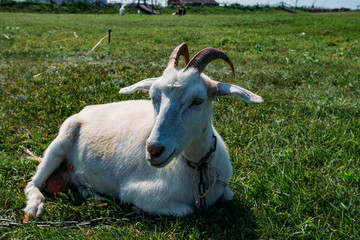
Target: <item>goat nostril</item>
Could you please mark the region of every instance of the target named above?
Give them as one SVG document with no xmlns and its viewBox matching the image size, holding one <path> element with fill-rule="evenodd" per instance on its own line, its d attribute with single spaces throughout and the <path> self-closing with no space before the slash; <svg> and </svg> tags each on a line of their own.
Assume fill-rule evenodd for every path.
<svg viewBox="0 0 360 240">
<path fill-rule="evenodd" d="M 164 147 L 162 144 L 150 144 L 147 146 L 147 150 L 151 159 L 159 157 L 161 155 L 165 148 Z"/>
</svg>

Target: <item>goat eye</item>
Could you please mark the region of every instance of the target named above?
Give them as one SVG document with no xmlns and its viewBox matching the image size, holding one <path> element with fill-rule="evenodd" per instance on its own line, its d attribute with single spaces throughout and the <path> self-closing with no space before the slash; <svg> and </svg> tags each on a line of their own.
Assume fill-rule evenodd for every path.
<svg viewBox="0 0 360 240">
<path fill-rule="evenodd" d="M 202 104 L 204 100 L 200 98 L 195 98 L 191 104 L 190 106 L 198 105 Z"/>
</svg>

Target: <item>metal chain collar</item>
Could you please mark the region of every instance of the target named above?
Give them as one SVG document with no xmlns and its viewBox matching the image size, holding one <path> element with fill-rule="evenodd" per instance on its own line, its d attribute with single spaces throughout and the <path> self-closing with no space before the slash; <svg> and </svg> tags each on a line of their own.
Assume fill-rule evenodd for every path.
<svg viewBox="0 0 360 240">
<path fill-rule="evenodd" d="M 208 169 L 211 159 L 209 160 L 210 155 L 214 152 L 216 151 L 217 141 L 217 139 L 215 135 L 213 135 L 212 140 L 213 140 L 213 144 L 210 148 L 206 155 L 197 163 L 195 163 L 189 160 L 182 155 L 182 156 L 185 160 L 187 162 L 188 166 L 199 172 L 199 176 L 198 191 L 199 196 L 198 200 L 200 200 L 200 205 L 201 209 L 204 209 L 206 205 L 206 200 L 205 196 L 208 194 L 204 194 L 210 189 L 206 189 L 206 185 L 204 181 L 204 174 L 207 167 Z M 211 187 L 209 182 L 209 188 Z"/>
</svg>

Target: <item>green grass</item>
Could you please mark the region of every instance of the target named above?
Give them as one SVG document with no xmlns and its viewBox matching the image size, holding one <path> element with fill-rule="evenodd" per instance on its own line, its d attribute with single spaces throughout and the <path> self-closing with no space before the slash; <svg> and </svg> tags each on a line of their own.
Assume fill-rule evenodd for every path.
<svg viewBox="0 0 360 240">
<path fill-rule="evenodd" d="M 11 12 L 34 13 L 79 13 L 77 14 L 83 13 L 90 14 L 88 13 L 105 14 L 103 13 L 110 14 L 115 14 L 115 13 L 119 14 L 119 9 L 109 6 L 98 7 L 78 1 L 73 4 L 63 4 L 59 5 L 50 3 L 41 3 L 34 1 L 26 1 L 20 2 L 9 0 L 4 0 L 0 2 L 0 12 Z"/>
<path fill-rule="evenodd" d="M 0 12 L 10 12 L 33 13 L 51 13 L 60 14 L 58 13 L 66 14 L 70 13 L 83 14 L 119 14 L 119 5 L 96 6 L 88 4 L 84 2 L 76 2 L 73 4 L 63 4 L 59 5 L 50 3 L 43 3 L 32 1 L 19 2 L 11 0 L 2 0 L 0 3 Z M 187 14 L 197 14 L 210 15 L 214 14 L 221 15 L 230 15 L 253 12 L 269 12 L 278 11 L 278 7 L 262 6 L 258 5 L 252 6 L 248 6 L 236 4 L 230 4 L 232 5 L 218 6 L 186 6 Z M 170 6 L 168 7 L 161 7 L 161 10 L 156 7 L 156 11 L 161 11 L 161 14 L 168 14 L 175 13 L 180 6 Z M 126 14 L 137 14 L 137 8 L 126 8 Z M 308 12 L 309 8 L 301 7 L 296 9 L 299 12 Z M 147 13 L 142 11 L 143 15 Z"/>
<path fill-rule="evenodd" d="M 28 1 L 20 2 L 9 0 L 4 0 L 0 2 L 0 12 L 10 12 L 33 13 L 53 13 L 58 14 L 60 13 L 65 14 L 69 13 L 86 14 L 119 14 L 119 5 L 98 6 L 87 4 L 83 2 L 76 2 L 73 4 L 63 4 L 59 5 L 50 3 L 43 3 L 35 2 Z M 235 14 L 247 12 L 276 11 L 276 7 L 263 6 L 265 7 L 255 6 L 244 6 L 235 4 L 223 7 L 221 6 L 186 6 L 187 14 L 194 14 L 192 13 L 201 14 Z M 170 14 L 177 11 L 178 7 L 172 6 L 170 7 L 161 7 L 161 14 Z M 137 8 L 126 8 L 126 14 L 137 14 Z M 308 11 L 304 8 L 301 8 L 300 11 Z M 160 11 L 160 9 L 156 7 L 155 11 Z"/>
<path fill-rule="evenodd" d="M 360 12 L 328 14 L 290 14 L 274 11 L 266 13 L 231 15 L 142 16 L 132 15 L 64 15 L 0 13 L 0 216 L 20 223 L 25 205 L 24 187 L 34 173 L 37 164 L 26 158 L 18 148 L 21 144 L 40 156 L 55 136 L 62 122 L 88 105 L 132 99 L 147 99 L 149 94 L 140 92 L 129 95 L 119 95 L 118 90 L 146 77 L 160 76 L 174 47 L 183 42 L 189 43 L 191 56 L 204 47 L 217 47 L 228 53 L 236 68 L 236 79 L 232 78 L 229 67 L 220 61 L 211 63 L 204 72 L 216 80 L 238 84 L 262 96 L 266 102 L 259 105 L 245 102 L 235 98 L 221 98 L 214 102 L 214 124 L 228 146 L 234 171 L 230 185 L 235 193 L 235 200 L 225 204 L 219 204 L 205 212 L 185 218 L 156 220 L 143 216 L 111 225 L 66 228 L 29 226 L 8 228 L 0 227 L 2 238 L 61 239 L 104 238 L 157 239 L 178 238 L 225 239 L 360 239 L 360 233 L 360 100 L 360 42 Z M 84 221 L 99 217 L 127 217 L 137 216 L 127 207 L 120 206 L 110 197 L 108 208 L 99 208 L 90 200 L 84 200 L 74 192 L 57 198 L 46 195 L 45 212 L 39 221 Z M 111 44 L 101 43 L 92 54 L 85 55 L 107 32 L 108 27 L 114 31 Z M 57 70 L 32 77 L 53 67 Z M 74 31 L 80 38 L 65 41 L 61 40 L 74 38 Z"/>
</svg>

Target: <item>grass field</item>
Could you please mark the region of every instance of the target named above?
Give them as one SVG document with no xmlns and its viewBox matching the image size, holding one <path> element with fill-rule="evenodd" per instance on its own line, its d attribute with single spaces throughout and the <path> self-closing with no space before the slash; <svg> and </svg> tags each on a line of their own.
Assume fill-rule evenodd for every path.
<svg viewBox="0 0 360 240">
<path fill-rule="evenodd" d="M 148 216 L 135 215 L 128 207 L 117 205 L 114 199 L 107 199 L 110 207 L 100 208 L 91 200 L 84 200 L 76 193 L 69 193 L 57 198 L 46 195 L 45 212 L 39 221 L 86 221 L 100 217 L 129 218 L 129 221 L 86 227 L 39 227 L 34 224 L 16 227 L 0 227 L 1 238 L 60 239 L 74 238 L 79 239 L 120 238 L 139 239 L 190 239 L 360 239 L 360 72 L 360 12 L 328 14 L 291 14 L 274 11 L 266 13 L 258 13 L 225 16 L 219 15 L 188 15 L 181 17 L 166 15 L 157 16 L 117 15 L 65 15 L 0 13 L 0 217 L 21 223 L 25 200 L 23 189 L 34 173 L 37 164 L 27 159 L 19 148 L 21 144 L 40 156 L 55 136 L 62 122 L 88 105 L 132 99 L 147 99 L 149 94 L 140 92 L 129 95 L 119 95 L 118 90 L 142 79 L 161 75 L 174 47 L 183 42 L 189 43 L 191 56 L 204 47 L 215 47 L 223 50 L 231 57 L 236 69 L 236 78 L 232 77 L 229 67 L 220 61 L 211 63 L 204 72 L 216 80 L 238 84 L 262 96 L 266 102 L 259 105 L 245 102 L 235 98 L 221 98 L 214 101 L 214 124 L 228 146 L 234 171 L 230 184 L 235 193 L 234 201 L 224 204 L 220 203 L 208 210 L 186 218 L 155 220 Z M 107 32 L 110 27 L 113 33 L 111 44 L 103 42 L 91 54 L 85 55 Z"/>
</svg>

